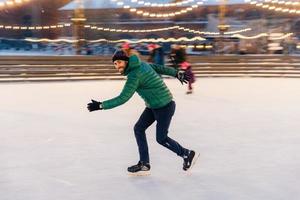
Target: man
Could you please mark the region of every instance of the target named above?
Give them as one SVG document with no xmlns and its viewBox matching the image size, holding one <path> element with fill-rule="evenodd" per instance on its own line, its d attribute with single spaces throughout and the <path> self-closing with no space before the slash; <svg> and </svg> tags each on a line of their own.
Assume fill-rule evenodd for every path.
<svg viewBox="0 0 300 200">
<path fill-rule="evenodd" d="M 134 131 L 138 147 L 140 159 L 138 164 L 128 167 L 128 173 L 136 175 L 145 175 L 149 174 L 150 168 L 150 164 L 147 141 L 145 131 L 154 121 L 157 121 L 156 130 L 156 139 L 158 143 L 172 151 L 184 159 L 183 170 L 186 171 L 192 167 L 199 155 L 196 155 L 194 151 L 185 148 L 175 141 L 168 137 L 168 131 L 171 120 L 175 110 L 175 103 L 172 99 L 172 95 L 166 85 L 158 74 L 163 74 L 173 76 L 180 80 L 181 83 L 187 83 L 189 78 L 184 71 L 175 70 L 175 69 L 158 65 L 141 62 L 137 55 L 133 55 L 129 57 L 124 51 L 118 50 L 113 55 L 112 60 L 116 69 L 123 75 L 127 76 L 127 81 L 120 95 L 112 99 L 100 102 L 94 100 L 86 106 L 90 112 L 97 110 L 110 109 L 121 105 L 128 101 L 133 95 L 136 92 L 143 98 L 147 106 L 134 127 Z"/>
</svg>

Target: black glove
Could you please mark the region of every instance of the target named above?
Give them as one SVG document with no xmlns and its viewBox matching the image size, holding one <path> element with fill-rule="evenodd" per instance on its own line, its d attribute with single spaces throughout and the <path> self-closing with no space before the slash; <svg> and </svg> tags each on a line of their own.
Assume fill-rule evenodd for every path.
<svg viewBox="0 0 300 200">
<path fill-rule="evenodd" d="M 102 102 L 99 102 L 92 99 L 91 101 L 93 102 L 87 104 L 87 108 L 89 111 L 90 112 L 98 110 L 102 110 L 103 109 L 102 106 Z"/>
<path fill-rule="evenodd" d="M 187 82 L 191 79 L 190 75 L 187 74 L 185 70 L 178 70 L 176 75 L 175 77 L 182 83 L 180 84 L 187 83 L 189 83 Z"/>
</svg>

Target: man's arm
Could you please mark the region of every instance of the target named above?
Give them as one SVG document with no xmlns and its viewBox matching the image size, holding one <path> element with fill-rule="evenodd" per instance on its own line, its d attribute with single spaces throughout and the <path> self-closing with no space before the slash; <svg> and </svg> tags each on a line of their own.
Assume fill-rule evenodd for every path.
<svg viewBox="0 0 300 200">
<path fill-rule="evenodd" d="M 167 75 L 171 76 L 176 77 L 177 71 L 177 70 L 171 67 L 167 67 L 162 65 L 154 64 L 149 64 L 158 74 Z"/>
<path fill-rule="evenodd" d="M 108 100 L 102 102 L 102 108 L 105 109 L 111 109 L 113 108 L 121 105 L 128 101 L 133 95 L 138 87 L 139 81 L 138 77 L 135 75 L 129 75 L 127 80 L 120 95 L 112 99 Z"/>
<path fill-rule="evenodd" d="M 190 75 L 187 74 L 185 70 L 178 70 L 170 67 L 166 67 L 161 65 L 154 64 L 150 64 L 153 69 L 158 73 L 160 74 L 172 76 L 177 78 L 181 83 L 181 84 L 186 83 L 191 79 Z"/>
</svg>

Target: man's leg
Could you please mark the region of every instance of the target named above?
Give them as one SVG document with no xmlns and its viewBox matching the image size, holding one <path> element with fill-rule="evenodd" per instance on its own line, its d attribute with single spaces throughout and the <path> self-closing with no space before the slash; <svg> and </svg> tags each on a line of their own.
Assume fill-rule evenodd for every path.
<svg viewBox="0 0 300 200">
<path fill-rule="evenodd" d="M 162 108 L 158 109 L 153 109 L 155 118 L 157 120 L 156 133 L 156 138 L 157 142 L 175 153 L 179 156 L 183 157 L 183 156 L 188 154 L 188 149 L 183 148 L 179 143 L 172 139 L 168 137 L 168 131 L 171 121 L 173 114 L 174 116 L 175 108 L 175 102 L 173 101 L 166 106 Z"/>
<path fill-rule="evenodd" d="M 134 127 L 134 131 L 138 147 L 140 159 L 140 161 L 147 163 L 149 163 L 149 156 L 147 140 L 146 136 L 145 131 L 155 120 L 152 110 L 148 108 L 145 108 L 139 119 L 135 125 Z"/>
</svg>

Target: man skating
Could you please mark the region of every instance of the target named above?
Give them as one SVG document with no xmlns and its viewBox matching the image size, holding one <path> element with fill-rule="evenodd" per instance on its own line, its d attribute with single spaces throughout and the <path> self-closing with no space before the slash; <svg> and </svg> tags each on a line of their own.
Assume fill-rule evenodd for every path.
<svg viewBox="0 0 300 200">
<path fill-rule="evenodd" d="M 118 50 L 113 55 L 112 60 L 116 69 L 123 75 L 127 76 L 127 81 L 120 95 L 112 99 L 101 102 L 93 100 L 87 107 L 90 112 L 97 110 L 110 109 L 121 105 L 128 101 L 133 95 L 136 92 L 143 98 L 147 106 L 134 127 L 134 131 L 138 147 L 140 159 L 138 164 L 128 167 L 128 172 L 137 175 L 145 175 L 149 173 L 150 169 L 150 162 L 148 150 L 148 146 L 145 131 L 153 122 L 157 121 L 156 130 L 156 141 L 163 146 L 167 148 L 183 158 L 183 170 L 188 171 L 194 163 L 198 156 L 193 150 L 186 149 L 174 140 L 168 137 L 168 131 L 172 117 L 175 111 L 175 103 L 171 93 L 159 75 L 162 74 L 175 77 L 180 80 L 181 83 L 187 83 L 189 78 L 185 71 L 178 70 L 171 68 L 153 64 L 149 64 L 141 61 L 138 56 L 134 55 L 128 56 L 123 50 Z"/>
</svg>

